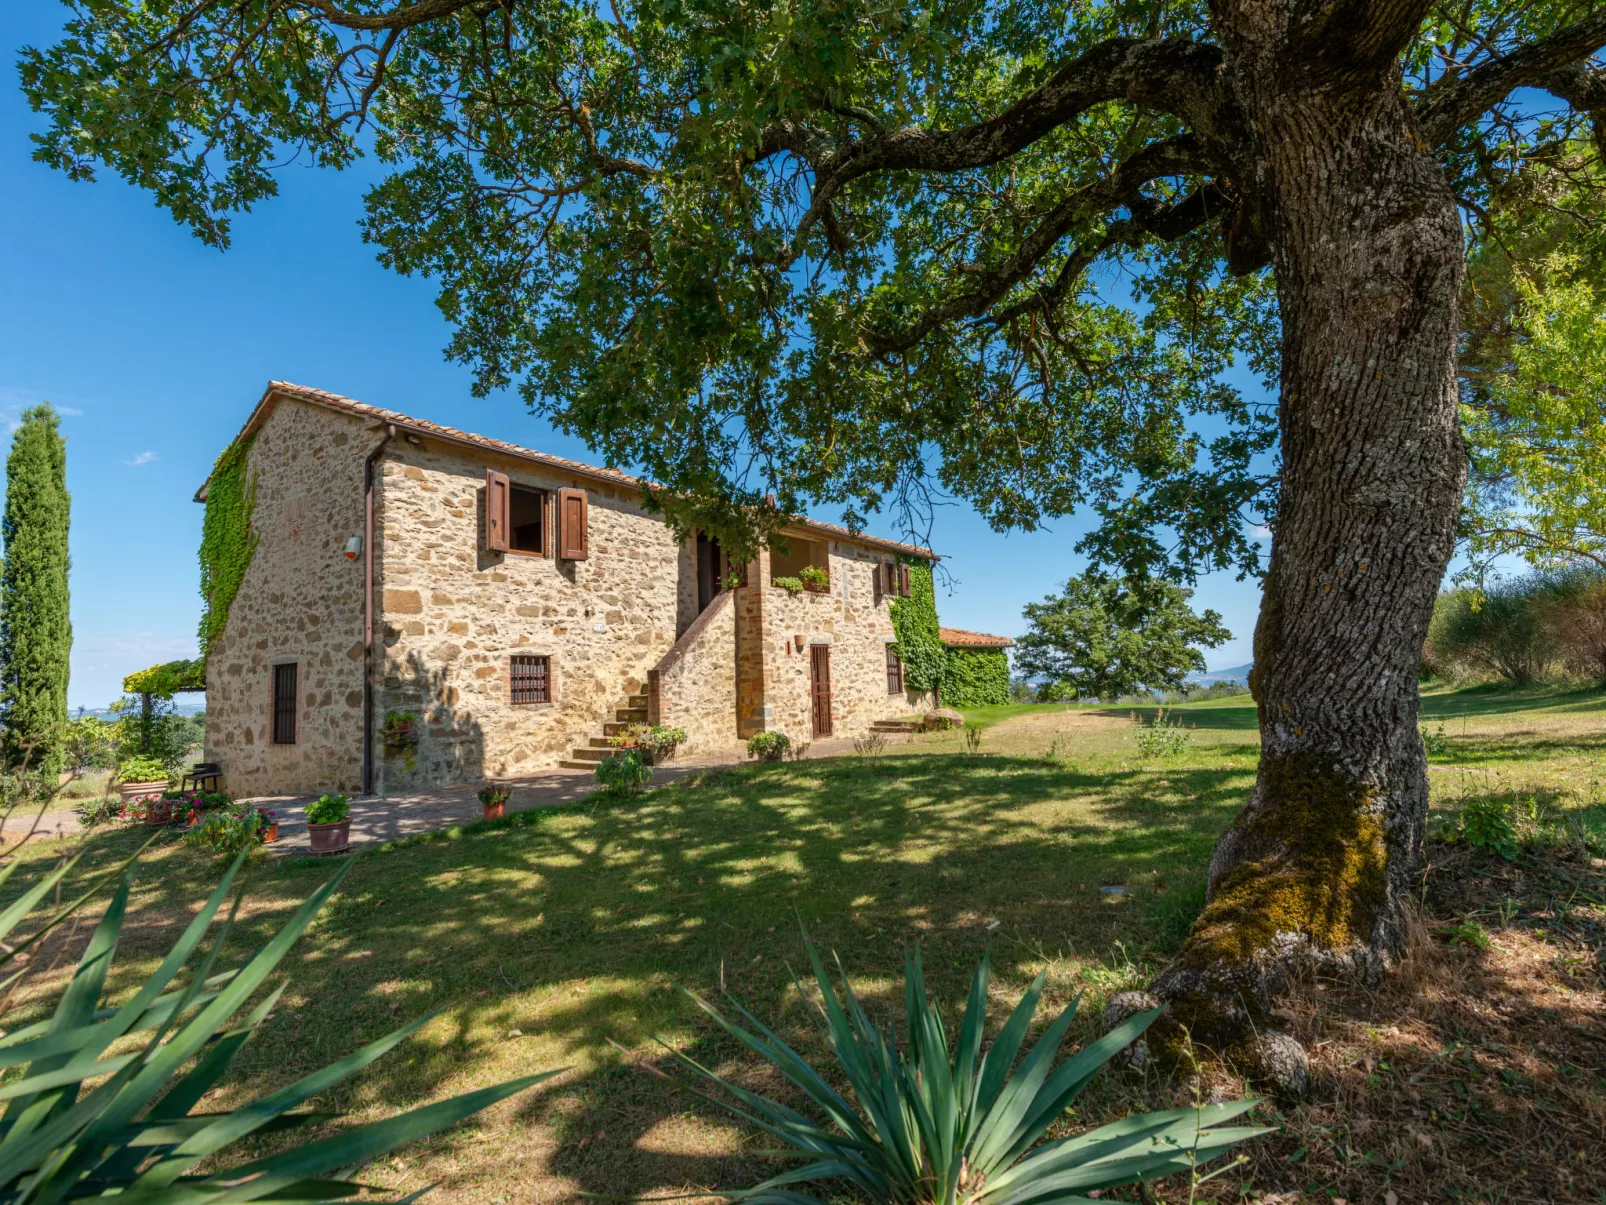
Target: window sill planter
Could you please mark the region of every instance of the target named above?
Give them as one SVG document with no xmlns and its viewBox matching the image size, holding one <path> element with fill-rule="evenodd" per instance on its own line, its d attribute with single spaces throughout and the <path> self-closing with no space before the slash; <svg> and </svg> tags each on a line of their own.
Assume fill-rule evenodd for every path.
<svg viewBox="0 0 1606 1205">
<path fill-rule="evenodd" d="M 127 782 L 118 785 L 119 796 L 124 803 L 130 803 L 142 799 L 158 798 L 168 790 L 168 783 L 164 781 Z"/>
<path fill-rule="evenodd" d="M 338 822 L 326 824 L 308 824 L 311 852 L 315 854 L 329 854 L 342 853 L 349 849 L 350 818 Z"/>
</svg>

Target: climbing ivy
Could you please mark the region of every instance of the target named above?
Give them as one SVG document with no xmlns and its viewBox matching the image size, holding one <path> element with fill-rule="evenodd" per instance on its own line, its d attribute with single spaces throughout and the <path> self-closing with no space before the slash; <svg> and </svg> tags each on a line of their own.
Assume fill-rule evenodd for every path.
<svg viewBox="0 0 1606 1205">
<path fill-rule="evenodd" d="M 1003 648 L 947 648 L 942 696 L 943 702 L 956 708 L 1004 704 L 1010 702 L 1010 669 L 1007 655 Z"/>
<path fill-rule="evenodd" d="M 891 618 L 896 636 L 895 651 L 904 664 L 905 684 L 909 689 L 925 691 L 943 687 L 946 661 L 945 650 L 940 638 L 932 571 L 929 562 L 903 558 L 909 568 L 910 592 L 908 597 L 895 599 L 891 606 Z"/>
<path fill-rule="evenodd" d="M 255 479 L 249 475 L 248 457 L 255 435 L 234 442 L 219 455 L 208 483 L 200 551 L 200 588 L 203 599 L 203 612 L 198 633 L 203 659 L 224 630 L 232 604 L 254 552 L 257 540 L 250 524 L 255 503 Z"/>
</svg>

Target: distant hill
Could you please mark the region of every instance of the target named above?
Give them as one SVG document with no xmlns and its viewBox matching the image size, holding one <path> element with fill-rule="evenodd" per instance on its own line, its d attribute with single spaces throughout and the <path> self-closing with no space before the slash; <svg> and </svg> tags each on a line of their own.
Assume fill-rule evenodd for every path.
<svg viewBox="0 0 1606 1205">
<path fill-rule="evenodd" d="M 1252 662 L 1237 666 L 1192 673 L 1187 676 L 1189 681 L 1207 685 L 1215 683 L 1233 683 L 1246 686 L 1248 675 L 1253 666 Z"/>
<path fill-rule="evenodd" d="M 68 710 L 69 718 L 79 718 L 80 714 L 97 718 L 109 720 L 115 718 L 112 712 L 107 708 L 91 708 L 74 706 Z M 180 715 L 189 716 L 204 713 L 205 709 L 205 702 L 175 702 L 175 712 Z"/>
</svg>

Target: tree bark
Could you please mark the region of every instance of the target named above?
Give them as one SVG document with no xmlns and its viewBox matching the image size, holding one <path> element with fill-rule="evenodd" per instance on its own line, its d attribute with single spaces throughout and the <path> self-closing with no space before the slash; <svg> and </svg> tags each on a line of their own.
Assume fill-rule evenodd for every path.
<svg viewBox="0 0 1606 1205">
<path fill-rule="evenodd" d="M 1425 755 L 1419 734 L 1417 672 L 1434 599 L 1451 555 L 1465 474 L 1454 373 L 1464 238 L 1454 198 L 1403 96 L 1398 63 L 1331 62 L 1296 53 L 1285 25 L 1262 18 L 1274 5 L 1241 0 L 1222 15 L 1239 102 L 1258 143 L 1248 225 L 1269 252 L 1277 279 L 1283 335 L 1280 411 L 1283 463 L 1281 493 L 1250 678 L 1263 747 L 1254 793 L 1212 855 L 1207 905 L 1182 950 L 1153 987 L 1195 1039 L 1225 1050 L 1264 1028 L 1270 1004 L 1299 963 L 1376 977 L 1401 946 L 1406 903 L 1422 841 L 1428 796 Z"/>
</svg>

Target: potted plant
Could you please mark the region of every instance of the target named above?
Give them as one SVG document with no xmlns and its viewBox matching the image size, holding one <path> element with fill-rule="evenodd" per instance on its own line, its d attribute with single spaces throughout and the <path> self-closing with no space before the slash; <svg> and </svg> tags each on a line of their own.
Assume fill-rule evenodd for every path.
<svg viewBox="0 0 1606 1205">
<path fill-rule="evenodd" d="M 684 729 L 665 726 L 653 726 L 642 723 L 632 723 L 608 738 L 609 745 L 620 750 L 633 749 L 639 751 L 645 763 L 651 765 L 670 760 L 679 746 L 686 741 L 687 735 Z"/>
<path fill-rule="evenodd" d="M 810 564 L 802 567 L 799 571 L 797 576 L 806 591 L 817 593 L 824 593 L 829 592 L 829 577 L 825 570 L 816 565 Z"/>
<path fill-rule="evenodd" d="M 251 810 L 255 815 L 258 825 L 259 840 L 264 844 L 277 842 L 279 838 L 279 824 L 275 812 L 254 805 Z"/>
<path fill-rule="evenodd" d="M 747 751 L 750 756 L 766 762 L 780 762 L 792 745 L 789 739 L 784 733 L 767 731 L 755 734 L 747 743 Z"/>
<path fill-rule="evenodd" d="M 161 796 L 168 790 L 169 782 L 167 767 L 160 759 L 146 756 L 138 756 L 122 761 L 118 770 L 119 794 L 124 802 Z"/>
<path fill-rule="evenodd" d="M 492 784 L 478 790 L 477 796 L 482 805 L 484 818 L 488 820 L 499 819 L 504 815 L 506 804 L 510 796 L 510 791 L 505 787 Z"/>
<path fill-rule="evenodd" d="M 308 806 L 306 812 L 311 850 L 314 854 L 329 854 L 345 852 L 349 847 L 350 822 L 348 797 L 342 794 L 325 794 Z"/>
</svg>

